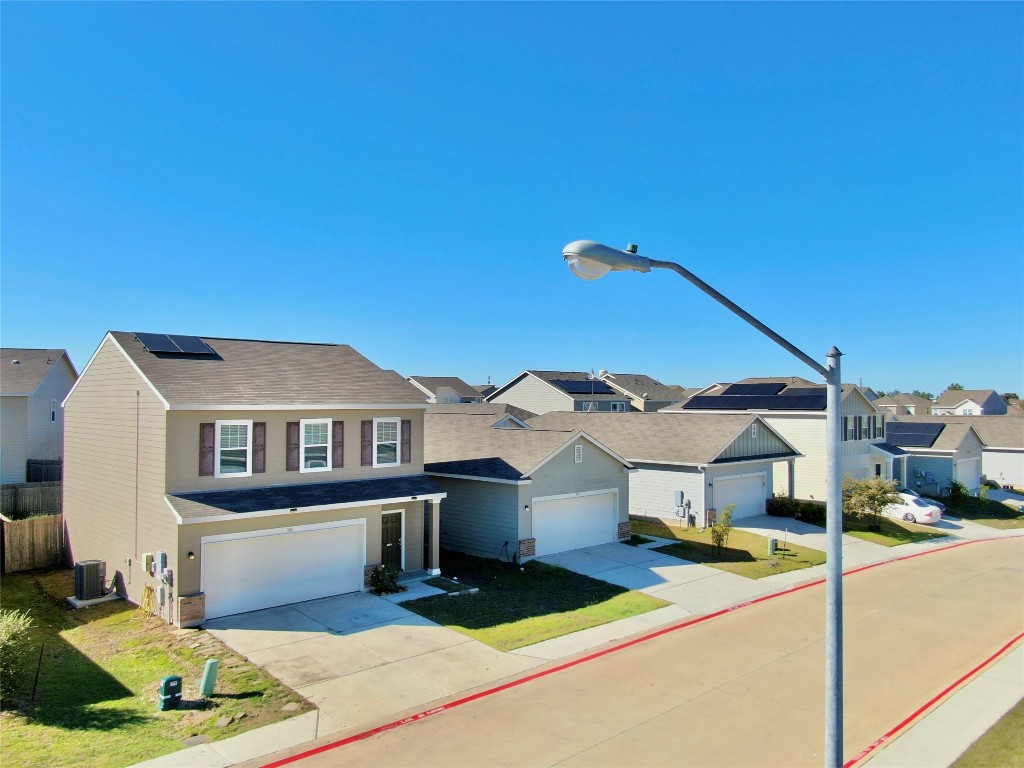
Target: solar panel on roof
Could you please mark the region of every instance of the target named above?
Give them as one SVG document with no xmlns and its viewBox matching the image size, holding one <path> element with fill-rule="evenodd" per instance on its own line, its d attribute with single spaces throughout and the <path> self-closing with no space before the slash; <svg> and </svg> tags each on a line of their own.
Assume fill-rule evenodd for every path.
<svg viewBox="0 0 1024 768">
<path fill-rule="evenodd" d="M 194 336 L 142 333 L 136 332 L 135 336 L 143 345 L 148 352 L 155 353 L 163 353 L 193 355 L 214 355 L 214 351 L 199 338 Z"/>
<path fill-rule="evenodd" d="M 180 351 L 178 347 L 174 344 L 166 334 L 142 333 L 135 333 L 136 338 L 143 344 L 147 351 L 158 353 L 176 353 Z"/>
<path fill-rule="evenodd" d="M 753 383 L 741 384 L 733 384 L 726 388 L 721 394 L 726 395 L 767 396 L 776 395 L 787 386 L 782 383 Z"/>
<path fill-rule="evenodd" d="M 825 394 L 826 391 L 824 387 L 789 387 L 779 394 L 783 396 L 797 396 L 817 394 Z"/>
<path fill-rule="evenodd" d="M 684 409 L 705 410 L 824 410 L 826 406 L 826 395 L 824 391 L 811 394 L 790 396 L 780 395 L 706 395 L 693 397 L 683 405 Z"/>
<path fill-rule="evenodd" d="M 568 380 L 554 379 L 550 382 L 569 394 L 615 394 L 615 391 L 605 382 L 598 380 Z"/>
<path fill-rule="evenodd" d="M 939 423 L 887 422 L 886 433 L 887 440 L 901 446 L 918 447 L 932 447 L 946 425 Z"/>
<path fill-rule="evenodd" d="M 213 350 L 204 342 L 200 338 L 195 336 L 173 335 L 168 335 L 168 337 L 179 349 L 182 353 L 189 354 L 213 354 Z"/>
</svg>

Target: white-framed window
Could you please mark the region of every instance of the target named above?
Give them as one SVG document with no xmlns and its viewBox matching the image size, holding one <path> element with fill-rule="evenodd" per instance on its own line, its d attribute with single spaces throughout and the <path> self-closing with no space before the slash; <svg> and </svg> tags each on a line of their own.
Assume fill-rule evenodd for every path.
<svg viewBox="0 0 1024 768">
<path fill-rule="evenodd" d="M 300 472 L 311 472 L 328 471 L 332 469 L 331 441 L 332 423 L 330 419 L 300 419 Z"/>
<path fill-rule="evenodd" d="M 598 406 L 597 402 L 593 401 L 579 401 L 578 406 L 578 410 L 582 411 L 591 412 L 598 410 Z"/>
<path fill-rule="evenodd" d="M 56 413 L 57 413 L 56 409 L 57 407 L 55 399 L 51 399 L 50 406 L 50 422 L 55 424 L 56 420 Z"/>
<path fill-rule="evenodd" d="M 215 423 L 215 469 L 214 473 L 216 477 L 243 477 L 252 475 L 252 420 L 222 420 Z"/>
<path fill-rule="evenodd" d="M 962 411 L 964 415 L 974 415 L 974 409 L 972 408 L 966 408 Z"/>
<path fill-rule="evenodd" d="M 574 462 L 578 464 L 582 463 L 583 457 L 583 445 L 577 444 L 574 448 Z"/>
<path fill-rule="evenodd" d="M 398 466 L 400 462 L 400 442 L 401 426 L 399 418 L 381 417 L 373 419 L 374 440 L 373 467 L 385 467 Z"/>
<path fill-rule="evenodd" d="M 758 426 L 756 422 L 751 425 L 751 438 L 756 439 L 758 435 Z"/>
<path fill-rule="evenodd" d="M 611 411 L 616 412 L 625 412 L 626 408 L 626 404 L 623 402 L 611 402 Z"/>
</svg>

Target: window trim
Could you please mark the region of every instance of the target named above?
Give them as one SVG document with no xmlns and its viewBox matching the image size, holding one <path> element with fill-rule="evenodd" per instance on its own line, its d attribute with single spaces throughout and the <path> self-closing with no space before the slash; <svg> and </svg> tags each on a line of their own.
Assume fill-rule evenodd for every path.
<svg viewBox="0 0 1024 768">
<path fill-rule="evenodd" d="M 382 468 L 397 467 L 401 465 L 401 417 L 373 417 L 372 434 L 372 466 L 375 468 Z M 392 463 L 382 463 L 378 461 L 378 447 L 381 443 L 378 440 L 378 424 L 387 422 L 395 424 L 396 436 L 394 443 L 395 445 L 395 461 Z M 389 440 L 383 444 L 390 444 Z"/>
<path fill-rule="evenodd" d="M 612 412 L 626 412 L 626 403 L 619 401 L 614 401 L 610 404 Z"/>
<path fill-rule="evenodd" d="M 309 419 L 300 419 L 299 424 L 299 473 L 305 473 L 332 471 L 332 454 L 333 420 L 329 418 L 311 418 Z M 324 445 L 326 449 L 326 467 L 306 468 L 305 463 L 305 456 L 307 445 L 305 441 L 305 428 L 306 424 L 327 424 L 327 439 Z M 319 443 L 312 447 L 319 447 Z"/>
<path fill-rule="evenodd" d="M 56 423 L 56 400 L 51 398 L 50 405 L 50 423 Z"/>
<path fill-rule="evenodd" d="M 583 448 L 582 444 L 576 444 L 574 447 L 574 464 L 581 464 L 583 460 Z"/>
<path fill-rule="evenodd" d="M 253 420 L 237 419 L 215 421 L 214 438 L 214 478 L 240 478 L 252 476 L 253 442 Z M 242 425 L 247 427 L 246 456 L 246 472 L 221 473 L 221 426 Z"/>
</svg>

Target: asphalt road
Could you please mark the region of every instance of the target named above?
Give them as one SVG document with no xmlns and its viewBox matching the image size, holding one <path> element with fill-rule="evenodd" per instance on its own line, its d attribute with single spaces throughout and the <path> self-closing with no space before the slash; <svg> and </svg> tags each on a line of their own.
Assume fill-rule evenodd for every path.
<svg viewBox="0 0 1024 768">
<path fill-rule="evenodd" d="M 401 727 L 300 759 L 296 766 L 405 766 L 451 768 L 458 766 L 821 766 L 824 741 L 824 587 L 815 586 L 742 608 L 501 691 Z M 871 568 L 845 576 L 845 756 L 851 758 L 1024 630 L 1024 538 L 973 543 Z M 260 761 L 266 766 L 286 755 L 278 755 Z"/>
</svg>

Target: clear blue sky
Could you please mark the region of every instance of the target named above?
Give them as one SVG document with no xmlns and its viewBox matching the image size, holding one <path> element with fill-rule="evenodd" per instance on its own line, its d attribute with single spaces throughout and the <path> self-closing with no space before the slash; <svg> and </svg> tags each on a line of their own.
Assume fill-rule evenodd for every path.
<svg viewBox="0 0 1024 768">
<path fill-rule="evenodd" d="M 65 347 L 82 369 L 107 329 L 350 343 L 376 363 L 408 375 L 456 375 L 473 383 L 502 383 L 526 368 L 640 372 L 689 387 L 750 376 L 814 374 L 674 274 L 615 274 L 589 284 L 572 277 L 559 255 L 566 242 L 586 237 L 622 247 L 632 240 L 651 258 L 679 261 L 818 359 L 834 344 L 844 352 L 843 378 L 882 389 L 941 391 L 948 383 L 1024 393 L 1024 9 L 1022 3 L 553 4 L 6 3 L 2 4 L 2 342 L 4 346 Z"/>
</svg>

